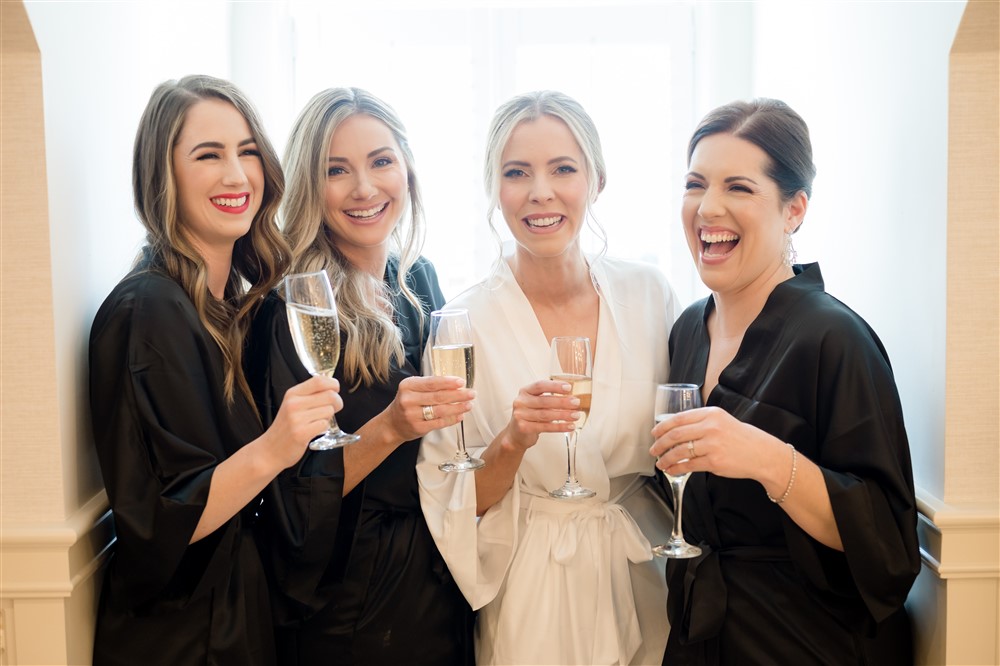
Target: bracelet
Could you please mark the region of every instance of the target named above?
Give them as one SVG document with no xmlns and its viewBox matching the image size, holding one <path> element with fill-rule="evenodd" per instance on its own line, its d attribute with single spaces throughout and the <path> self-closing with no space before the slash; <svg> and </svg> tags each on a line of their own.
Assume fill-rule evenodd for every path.
<svg viewBox="0 0 1000 666">
<path fill-rule="evenodd" d="M 794 484 L 797 467 L 797 454 L 796 450 L 792 444 L 786 443 L 791 450 L 792 454 L 792 464 L 791 475 L 787 486 L 784 492 L 780 498 L 776 499 L 770 496 L 765 489 L 765 493 L 771 502 L 777 504 L 782 504 L 787 499 Z"/>
</svg>

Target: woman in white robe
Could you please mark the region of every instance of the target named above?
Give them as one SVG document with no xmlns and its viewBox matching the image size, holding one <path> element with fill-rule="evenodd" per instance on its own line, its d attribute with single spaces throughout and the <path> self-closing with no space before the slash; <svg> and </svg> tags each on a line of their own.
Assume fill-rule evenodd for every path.
<svg viewBox="0 0 1000 666">
<path fill-rule="evenodd" d="M 663 563 L 652 558 L 649 541 L 662 543 L 670 533 L 670 513 L 650 482 L 654 469 L 650 455 L 654 386 L 666 380 L 669 365 L 666 340 L 674 317 L 674 295 L 661 272 L 649 265 L 584 255 L 578 241 L 588 208 L 605 183 L 604 165 L 593 123 L 577 103 L 559 93 L 543 92 L 517 97 L 496 112 L 487 153 L 487 190 L 515 235 L 514 250 L 503 257 L 491 276 L 447 305 L 468 310 L 474 331 L 476 402 L 464 421 L 467 447 L 488 464 L 474 473 L 444 473 L 436 465 L 455 455 L 455 427 L 425 435 L 418 462 L 421 502 L 428 525 L 460 589 L 478 613 L 476 635 L 478 664 L 603 664 L 660 663 L 668 631 Z M 593 400 L 589 418 L 579 434 L 576 468 L 580 483 L 598 494 L 588 500 L 557 500 L 547 494 L 566 480 L 566 448 L 562 434 L 573 427 L 573 402 L 549 376 L 549 340 L 556 335 L 586 335 L 593 342 Z"/>
</svg>

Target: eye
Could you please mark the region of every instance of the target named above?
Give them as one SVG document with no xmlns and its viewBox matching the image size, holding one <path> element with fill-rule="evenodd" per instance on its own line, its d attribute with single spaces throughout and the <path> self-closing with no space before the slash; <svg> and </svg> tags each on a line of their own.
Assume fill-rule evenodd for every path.
<svg viewBox="0 0 1000 666">
<path fill-rule="evenodd" d="M 514 178 L 521 177 L 527 174 L 521 169 L 519 168 L 513 168 L 508 170 L 503 174 L 505 178 Z"/>
<path fill-rule="evenodd" d="M 732 191 L 740 192 L 745 193 L 752 193 L 752 190 L 747 186 L 738 184 L 734 184 L 731 188 Z"/>
<path fill-rule="evenodd" d="M 250 156 L 260 158 L 262 153 L 256 148 L 246 148 L 241 152 L 241 156 Z"/>
<path fill-rule="evenodd" d="M 373 167 L 378 168 L 389 166 L 394 163 L 392 159 L 388 157 L 380 157 L 375 159 L 373 163 Z"/>
<path fill-rule="evenodd" d="M 561 165 L 556 168 L 555 173 L 560 174 L 570 174 L 577 173 L 577 169 L 570 165 Z"/>
<path fill-rule="evenodd" d="M 328 169 L 328 176 L 333 177 L 331 176 L 341 175 L 347 172 L 343 167 L 339 166 L 333 166 Z"/>
<path fill-rule="evenodd" d="M 685 190 L 703 189 L 703 186 L 701 182 L 692 180 L 685 183 Z"/>
<path fill-rule="evenodd" d="M 196 159 L 198 161 L 202 161 L 212 159 L 219 159 L 219 154 L 212 152 L 208 152 L 197 156 Z"/>
</svg>

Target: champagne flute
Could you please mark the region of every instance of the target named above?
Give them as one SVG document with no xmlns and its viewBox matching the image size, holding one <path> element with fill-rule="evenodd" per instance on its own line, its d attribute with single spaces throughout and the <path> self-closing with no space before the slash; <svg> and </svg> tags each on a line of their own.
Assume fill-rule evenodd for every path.
<svg viewBox="0 0 1000 666">
<path fill-rule="evenodd" d="M 466 309 L 450 309 L 431 312 L 430 324 L 431 368 L 434 376 L 455 376 L 465 379 L 466 387 L 472 388 L 474 380 L 474 349 L 471 326 Z M 485 466 L 485 461 L 470 456 L 466 449 L 464 434 L 464 422 L 459 421 L 457 450 L 453 458 L 439 464 L 439 469 L 446 472 L 461 472 L 479 469 Z"/>
<path fill-rule="evenodd" d="M 589 337 L 554 337 L 551 344 L 550 367 L 550 379 L 570 384 L 572 395 L 580 400 L 578 411 L 582 414 L 576 421 L 574 431 L 564 433 L 567 450 L 567 479 L 561 487 L 549 492 L 550 496 L 560 499 L 579 499 L 593 497 L 596 491 L 581 486 L 576 475 L 576 450 L 578 433 L 583 427 L 589 415 L 592 395 L 592 367 Z"/>
<path fill-rule="evenodd" d="M 312 273 L 287 275 L 284 280 L 287 317 L 296 352 L 304 367 L 313 375 L 333 376 L 340 354 L 340 337 L 338 317 L 333 291 L 326 271 Z M 327 432 L 308 443 L 311 450 L 326 450 L 339 447 L 358 441 L 360 436 L 343 432 L 338 426 L 335 417 L 331 417 Z"/>
<path fill-rule="evenodd" d="M 700 548 L 685 542 L 682 530 L 682 502 L 683 494 L 690 472 L 677 476 L 671 475 L 663 471 L 672 488 L 674 509 L 674 520 L 671 537 L 667 544 L 654 546 L 653 553 L 659 556 L 679 559 L 696 557 L 702 553 Z M 663 384 L 656 387 L 654 414 L 655 423 L 660 423 L 670 415 L 702 406 L 700 387 L 693 384 Z"/>
</svg>

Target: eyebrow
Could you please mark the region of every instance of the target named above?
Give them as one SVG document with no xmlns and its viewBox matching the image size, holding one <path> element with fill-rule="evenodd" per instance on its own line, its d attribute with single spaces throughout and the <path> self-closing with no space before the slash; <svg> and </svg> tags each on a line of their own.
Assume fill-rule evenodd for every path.
<svg viewBox="0 0 1000 666">
<path fill-rule="evenodd" d="M 219 142 L 213 141 L 208 141 L 197 144 L 189 151 L 189 155 L 200 149 L 206 148 L 219 149 L 224 149 L 225 145 Z M 256 143 L 255 138 L 251 137 L 238 142 L 237 147 L 241 147 L 250 144 Z"/>
<path fill-rule="evenodd" d="M 758 183 L 752 179 L 748 177 L 744 176 L 732 176 L 724 179 L 723 183 L 728 183 L 740 181 L 746 181 L 758 186 Z M 702 179 L 706 179 L 703 175 L 697 172 L 691 171 L 687 175 Z"/>
<path fill-rule="evenodd" d="M 575 159 L 569 156 L 561 156 L 550 159 L 545 163 L 548 165 L 564 162 L 571 162 L 575 164 L 578 162 Z M 502 164 L 502 169 L 505 169 L 511 166 L 528 167 L 531 165 L 527 162 L 515 160 L 511 160 Z"/>
<path fill-rule="evenodd" d="M 394 152 L 391 146 L 385 146 L 374 150 L 368 153 L 366 157 L 371 158 L 379 154 L 387 151 L 390 152 Z M 328 162 L 344 163 L 348 163 L 350 161 L 346 158 L 342 157 L 328 156 Z"/>
</svg>

